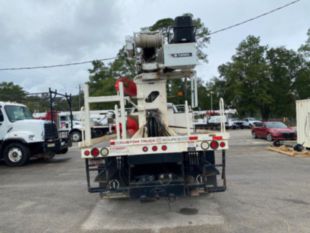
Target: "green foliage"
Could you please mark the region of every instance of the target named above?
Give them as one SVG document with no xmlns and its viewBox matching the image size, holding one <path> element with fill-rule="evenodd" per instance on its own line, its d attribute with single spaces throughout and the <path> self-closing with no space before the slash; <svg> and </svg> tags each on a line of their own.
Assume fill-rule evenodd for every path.
<svg viewBox="0 0 310 233">
<path fill-rule="evenodd" d="M 5 101 L 18 102 L 20 103 L 24 101 L 26 97 L 26 93 L 22 88 L 21 86 L 17 85 L 16 85 L 12 82 L 4 82 L 0 83 L 0 101 Z"/>
<path fill-rule="evenodd" d="M 288 50 L 282 46 L 278 48 L 270 48 L 267 52 L 266 60 L 269 66 L 270 90 L 271 96 L 272 94 L 273 104 L 271 108 L 272 113 L 277 116 L 295 117 L 295 81 L 298 77 L 301 68 L 303 63 L 303 59 L 293 50 Z"/>
<path fill-rule="evenodd" d="M 0 85 L 0 101 L 8 101 L 20 103 L 24 104 L 33 112 L 45 112 L 50 110 L 50 105 L 48 93 L 46 95 L 40 96 L 29 95 L 22 87 L 11 82 L 2 82 Z M 67 101 L 63 98 L 56 98 L 54 104 L 54 108 L 58 111 L 69 111 L 69 107 Z M 80 97 L 77 95 L 72 96 L 72 111 L 78 111 L 83 104 L 83 95 L 84 94 L 80 93 Z"/>
<path fill-rule="evenodd" d="M 308 29 L 307 35 L 308 37 L 305 43 L 301 45 L 298 51 L 302 54 L 303 54 L 303 56 L 309 59 L 310 59 L 310 29 Z"/>
<path fill-rule="evenodd" d="M 295 51 L 286 49 L 285 47 L 271 48 L 261 45 L 259 37 L 249 36 L 237 47 L 236 52 L 231 61 L 219 66 L 220 77 L 212 80 L 209 84 L 210 89 L 224 97 L 227 105 L 237 109 L 240 116 L 252 116 L 259 115 L 264 119 L 271 117 L 295 117 L 295 99 L 302 99 L 310 97 L 310 64 L 306 61 L 305 50 L 299 53 Z"/>
<path fill-rule="evenodd" d="M 48 97 L 31 96 L 27 96 L 25 101 L 24 104 L 33 112 L 45 112 L 50 110 L 50 106 Z"/>
<path fill-rule="evenodd" d="M 241 42 L 236 51 L 236 53 L 232 58 L 232 62 L 227 63 L 219 67 L 220 76 L 225 82 L 225 99 L 233 108 L 237 108 L 240 115 L 243 116 L 247 114 L 254 115 L 258 109 L 264 118 L 268 118 L 269 112 L 269 107 L 272 102 L 271 94 L 268 91 L 268 70 L 265 58 L 267 47 L 259 45 L 260 40 L 258 37 L 248 36 L 245 40 Z"/>
<path fill-rule="evenodd" d="M 168 35 L 169 29 L 173 26 L 174 22 L 175 21 L 171 18 L 164 18 L 159 20 L 154 24 L 148 28 L 151 31 L 160 31 L 166 36 Z"/>
</svg>

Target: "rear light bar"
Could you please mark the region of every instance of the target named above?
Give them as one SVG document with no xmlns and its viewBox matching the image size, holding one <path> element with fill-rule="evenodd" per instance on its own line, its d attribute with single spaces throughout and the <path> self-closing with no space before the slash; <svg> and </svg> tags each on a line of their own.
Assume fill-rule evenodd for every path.
<svg viewBox="0 0 310 233">
<path fill-rule="evenodd" d="M 89 156 L 90 155 L 90 151 L 89 150 L 85 150 L 84 152 L 84 156 Z"/>
<path fill-rule="evenodd" d="M 215 150 L 219 147 L 219 143 L 216 141 L 211 141 L 210 145 L 211 149 Z"/>
<path fill-rule="evenodd" d="M 223 140 L 223 137 L 221 136 L 213 136 L 213 140 Z"/>
<path fill-rule="evenodd" d="M 194 135 L 191 136 L 190 135 L 188 139 L 191 140 L 198 140 L 198 136 Z"/>
<path fill-rule="evenodd" d="M 168 148 L 167 145 L 161 145 L 163 146 L 159 147 L 155 145 L 151 147 L 151 149 L 154 153 L 155 152 L 159 150 L 159 148 L 161 148 L 161 151 L 167 151 Z M 144 146 L 143 148 L 142 146 L 142 150 L 143 152 L 147 152 L 149 151 L 149 147 L 148 146 Z"/>
<path fill-rule="evenodd" d="M 96 147 L 91 150 L 91 155 L 95 157 L 99 156 L 100 152 L 98 148 L 96 148 Z"/>
</svg>

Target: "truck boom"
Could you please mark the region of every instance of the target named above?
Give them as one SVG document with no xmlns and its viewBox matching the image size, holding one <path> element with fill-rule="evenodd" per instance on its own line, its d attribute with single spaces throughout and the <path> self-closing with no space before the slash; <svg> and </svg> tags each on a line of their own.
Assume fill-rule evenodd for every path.
<svg viewBox="0 0 310 233">
<path fill-rule="evenodd" d="M 137 62 L 137 68 L 138 74 L 133 81 L 136 86 L 136 96 L 125 96 L 125 93 L 135 93 L 126 90 L 122 81 L 118 81 L 118 94 L 114 96 L 93 97 L 89 95 L 88 85 L 84 86 L 85 114 L 85 139 L 81 145 L 81 157 L 85 160 L 88 188 L 89 192 L 96 192 L 105 197 L 149 198 L 170 197 L 200 194 L 198 193 L 224 191 L 226 187 L 225 163 L 225 153 L 228 148 L 228 140 L 229 136 L 225 131 L 224 120 L 221 123 L 221 131 L 198 134 L 193 131 L 193 124 L 189 114 L 190 108 L 186 100 L 184 118 L 186 133 L 181 135 L 169 124 L 167 100 L 167 80 L 188 78 L 193 81 L 196 76 L 194 69 L 197 63 L 195 32 L 191 17 L 187 16 L 176 17 L 172 36 L 165 39 L 161 32 L 143 32 L 137 33 L 131 38 L 126 38 L 128 54 L 134 55 Z M 89 119 L 90 103 L 119 102 L 115 107 L 115 114 L 116 138 L 100 145 L 95 145 L 91 139 L 88 125 Z M 129 115 L 137 120 L 138 129 L 129 139 L 126 130 L 125 103 L 133 104 L 135 110 Z M 224 102 L 221 98 L 220 105 L 221 114 L 224 119 Z M 192 103 L 197 104 L 197 95 L 192 94 Z M 195 92 L 195 86 L 191 90 Z M 195 81 L 190 82 L 196 85 Z"/>
</svg>

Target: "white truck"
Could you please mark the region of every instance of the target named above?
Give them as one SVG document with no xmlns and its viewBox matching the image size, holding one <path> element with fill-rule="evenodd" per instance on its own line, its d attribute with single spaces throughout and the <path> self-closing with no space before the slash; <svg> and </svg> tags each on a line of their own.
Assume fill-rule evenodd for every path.
<svg viewBox="0 0 310 233">
<path fill-rule="evenodd" d="M 84 130 L 83 120 L 84 116 L 83 115 L 83 111 L 80 111 L 76 112 L 72 112 L 73 116 L 72 127 L 71 129 L 70 113 L 68 112 L 60 112 L 58 113 L 59 121 L 58 119 L 59 124 L 58 128 L 64 130 L 69 130 L 69 134 L 72 141 L 73 142 L 80 142 L 82 138 L 82 133 Z M 91 117 L 91 127 L 92 137 L 94 138 L 102 136 L 111 131 L 112 131 L 112 126 L 113 122 L 110 121 L 114 118 L 110 115 L 113 115 L 113 111 L 107 110 L 103 110 L 105 111 L 92 111 L 90 115 Z"/>
<path fill-rule="evenodd" d="M 50 159 L 54 157 L 55 153 L 61 150 L 61 144 L 55 124 L 46 121 L 33 119 L 32 114 L 26 106 L 21 104 L 9 102 L 0 102 L 0 159 L 4 161 L 8 166 L 20 166 L 25 164 L 30 158 L 35 156 Z"/>
<path fill-rule="evenodd" d="M 169 125 L 169 105 L 167 105 L 167 80 L 171 80 L 188 78 L 191 82 L 192 96 L 192 107 L 197 106 L 197 88 L 194 68 L 197 63 L 195 32 L 191 17 L 187 16 L 176 17 L 173 29 L 173 34 L 164 39 L 163 33 L 145 31 L 135 34 L 133 38 L 128 38 L 126 47 L 129 54 L 133 54 L 137 62 L 137 75 L 132 82 L 136 85 L 136 91 L 128 91 L 127 87 L 133 87 L 127 83 L 119 82 L 118 94 L 114 96 L 90 96 L 88 86 L 84 85 L 85 117 L 85 138 L 81 144 L 81 158 L 85 160 L 87 182 L 89 192 L 99 193 L 105 198 L 137 198 L 143 200 L 164 197 L 173 198 L 186 195 L 197 195 L 201 193 L 226 191 L 225 158 L 225 153 L 228 148 L 228 141 L 229 135 L 225 131 L 225 121 L 220 122 L 221 132 L 193 133 L 193 126 L 188 104 L 185 100 L 185 113 L 179 116 L 183 119 L 175 118 L 173 125 Z M 90 126 L 90 103 L 116 102 L 120 104 L 115 106 L 116 138 L 106 142 L 99 143 L 91 137 Z M 130 116 L 137 121 L 138 129 L 129 139 L 126 129 L 125 104 L 131 104 L 135 109 Z M 178 134 L 175 129 L 180 127 L 185 124 L 185 134 Z M 224 102 L 220 100 L 220 113 L 224 120 Z M 136 93 L 125 97 L 125 93 Z"/>
</svg>

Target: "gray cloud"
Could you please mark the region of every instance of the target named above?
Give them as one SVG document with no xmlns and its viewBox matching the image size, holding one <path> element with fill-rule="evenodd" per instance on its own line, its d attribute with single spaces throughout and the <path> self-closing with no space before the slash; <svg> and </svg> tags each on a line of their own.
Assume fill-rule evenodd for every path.
<svg viewBox="0 0 310 233">
<path fill-rule="evenodd" d="M 66 1 L 48 0 L 43 1 L 35 0 L 20 1 L 16 0 L 0 0 L 0 67 L 22 66 L 65 63 L 73 61 L 80 61 L 96 58 L 113 57 L 122 46 L 126 35 L 131 34 L 142 27 L 151 25 L 160 18 L 173 17 L 188 12 L 193 13 L 195 17 L 200 17 L 209 29 L 214 30 L 248 18 L 288 2 L 288 0 L 271 1 L 267 0 L 249 0 L 211 1 L 197 0 L 193 1 L 181 0 L 158 0 L 154 1 L 140 0 L 103 0 L 99 1 L 65 0 Z M 206 51 L 208 53 L 209 63 L 198 66 L 198 73 L 204 80 L 208 80 L 217 74 L 217 67 L 230 59 L 239 43 L 250 33 L 261 37 L 262 43 L 274 46 L 284 46 L 295 49 L 306 40 L 306 31 L 310 27 L 308 13 L 310 9 L 310 1 L 304 0 L 297 4 L 274 14 L 223 33 L 212 36 L 211 42 Z M 0 81 L 13 81 L 21 85 L 26 89 L 33 92 L 46 91 L 48 87 L 56 88 L 60 91 L 77 92 L 77 86 L 89 79 L 87 70 L 91 66 L 88 64 L 80 66 L 41 70 L 6 72 L 0 72 Z"/>
</svg>

